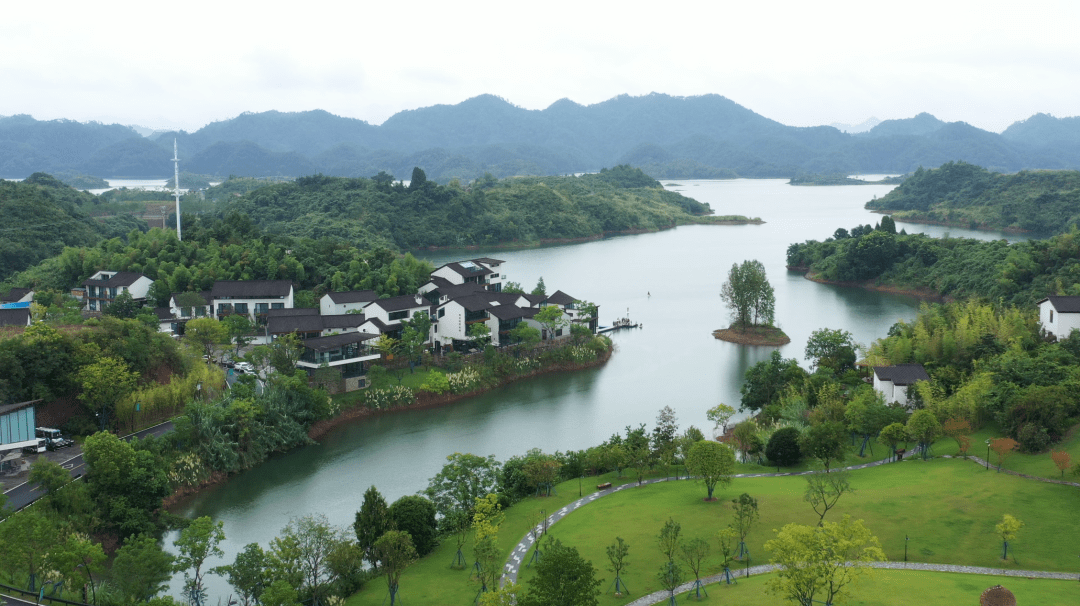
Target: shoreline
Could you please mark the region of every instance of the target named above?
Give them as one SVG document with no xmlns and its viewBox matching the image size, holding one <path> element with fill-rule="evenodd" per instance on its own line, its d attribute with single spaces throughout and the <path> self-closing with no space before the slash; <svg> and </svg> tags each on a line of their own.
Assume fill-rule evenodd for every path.
<svg viewBox="0 0 1080 606">
<path fill-rule="evenodd" d="M 731 220 L 723 219 L 709 220 L 711 215 L 694 215 L 695 220 L 677 223 L 655 228 L 642 228 L 614 231 L 606 231 L 596 234 L 574 238 L 544 238 L 534 241 L 514 241 L 491 244 L 473 244 L 462 246 L 430 246 L 422 247 L 415 250 L 432 252 L 437 251 L 470 250 L 485 249 L 508 250 L 535 248 L 546 246 L 573 244 L 591 242 L 624 235 L 633 235 L 651 233 L 657 233 L 682 226 L 693 225 L 711 225 L 724 226 L 747 225 L 758 225 L 766 223 L 759 218 L 748 218 L 744 220 Z"/>
<path fill-rule="evenodd" d="M 971 226 L 970 222 L 965 223 L 927 219 L 928 218 L 899 216 L 894 213 L 907 211 L 899 211 L 866 209 L 875 214 L 890 215 L 898 223 L 904 223 L 934 225 L 945 227 L 953 227 L 963 229 L 969 229 L 974 231 L 993 232 L 1000 232 L 1009 234 L 1026 235 L 1035 233 L 1030 230 L 1025 230 L 1013 227 L 999 227 L 979 225 L 975 227 Z"/>
<path fill-rule="evenodd" d="M 368 417 L 408 410 L 417 410 L 450 405 L 518 381 L 552 373 L 578 371 L 600 366 L 606 363 L 614 352 L 614 344 L 607 351 L 592 361 L 580 364 L 562 363 L 501 381 L 496 385 L 460 394 L 435 394 L 427 392 L 418 393 L 416 399 L 412 404 L 386 409 L 373 409 L 360 405 L 342 411 L 333 418 L 316 422 L 309 429 L 307 435 L 313 442 L 336 428 Z M 163 500 L 162 508 L 166 510 L 181 504 L 187 499 L 207 489 L 226 483 L 234 474 L 227 474 L 223 472 L 212 472 L 210 477 L 197 485 L 179 488 Z M 271 455 L 280 454 L 288 454 L 292 449 Z M 255 466 L 264 464 L 270 457 Z M 241 470 L 238 474 L 249 470 Z"/>
<path fill-rule="evenodd" d="M 788 344 L 792 340 L 781 329 L 774 327 L 753 326 L 745 330 L 739 330 L 731 327 L 713 330 L 712 334 L 716 339 L 740 345 L 761 346 L 779 347 Z"/>
<path fill-rule="evenodd" d="M 788 270 L 802 272 L 805 279 L 821 284 L 853 288 L 859 288 L 893 294 L 912 296 L 919 299 L 939 303 L 950 302 L 956 299 L 941 294 L 931 289 L 905 287 L 886 284 L 877 284 L 872 280 L 848 282 L 826 280 L 815 276 L 805 267 L 786 266 Z"/>
</svg>

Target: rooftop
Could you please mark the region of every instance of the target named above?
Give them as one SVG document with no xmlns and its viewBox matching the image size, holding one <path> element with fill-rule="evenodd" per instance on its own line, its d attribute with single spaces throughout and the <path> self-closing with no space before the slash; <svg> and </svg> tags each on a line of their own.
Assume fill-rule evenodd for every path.
<svg viewBox="0 0 1080 606">
<path fill-rule="evenodd" d="M 100 286 L 107 287 L 130 286 L 140 279 L 146 277 L 142 274 L 133 272 L 99 272 L 95 275 L 101 274 L 103 279 L 88 279 L 81 283 L 85 286 Z"/>
<path fill-rule="evenodd" d="M 250 280 L 246 281 L 216 281 L 211 291 L 212 298 L 281 298 L 286 297 L 292 292 L 293 286 L 292 282 L 288 280 Z"/>
<path fill-rule="evenodd" d="M 1080 296 L 1049 296 L 1039 301 L 1040 304 L 1045 301 L 1049 301 L 1054 308 L 1060 313 L 1080 313 Z"/>
<path fill-rule="evenodd" d="M 335 304 L 358 303 L 363 303 L 372 302 L 379 299 L 379 295 L 373 290 L 361 290 L 357 291 L 337 292 L 326 293 Z"/>
<path fill-rule="evenodd" d="M 900 365 L 888 366 L 874 367 L 874 373 L 879 379 L 893 382 L 896 385 L 911 385 L 918 381 L 928 381 L 930 378 L 921 364 L 898 364 Z"/>
</svg>

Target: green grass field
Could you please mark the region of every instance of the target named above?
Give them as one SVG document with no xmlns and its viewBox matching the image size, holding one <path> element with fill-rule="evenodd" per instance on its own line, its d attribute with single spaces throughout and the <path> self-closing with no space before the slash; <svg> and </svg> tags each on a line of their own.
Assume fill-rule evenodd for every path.
<svg viewBox="0 0 1080 606">
<path fill-rule="evenodd" d="M 1049 452 L 1034 454 L 1015 452 L 1006 460 L 1003 468 L 1034 476 L 1080 482 L 1079 478 L 1066 471 L 1064 477 L 1052 460 Z M 972 443 L 968 453 L 986 459 L 987 455 L 987 439 L 1002 437 L 1004 433 L 994 425 L 989 425 L 970 435 Z M 1051 450 L 1070 452 L 1073 464 L 1080 462 L 1080 424 L 1072 428 L 1064 440 L 1053 446 Z M 933 446 L 933 455 L 955 455 L 959 451 L 956 442 L 951 439 L 940 439 Z M 997 463 L 997 455 L 991 449 L 989 461 L 992 466 Z"/>
<path fill-rule="evenodd" d="M 852 599 L 842 602 L 847 606 L 908 606 L 912 604 L 950 606 L 978 606 L 980 594 L 988 588 L 999 584 L 1009 589 L 1023 606 L 1060 606 L 1077 603 L 1080 599 L 1080 582 L 1071 581 L 916 571 L 875 570 L 870 578 L 862 580 L 852 593 Z M 702 603 L 735 604 L 742 606 L 774 606 L 788 603 L 780 596 L 766 592 L 767 584 L 773 575 L 761 575 L 739 580 L 737 584 L 723 586 L 712 584 L 706 587 L 709 595 Z M 681 604 L 693 603 L 694 599 L 682 593 L 678 599 Z M 600 604 L 616 604 L 610 595 L 600 597 Z"/>
<path fill-rule="evenodd" d="M 1080 566 L 1076 538 L 1080 536 L 1080 492 L 1077 488 L 1043 483 L 986 470 L 968 461 L 941 458 L 928 461 L 910 461 L 853 472 L 852 480 L 857 492 L 844 497 L 825 519 L 835 521 L 846 513 L 863 520 L 880 541 L 889 561 L 903 561 L 905 535 L 909 536 L 909 560 L 1005 568 L 1076 572 Z M 662 559 L 655 538 L 668 516 L 681 523 L 683 538 L 705 537 L 715 545 L 715 532 L 731 520 L 730 499 L 745 491 L 759 499 L 762 517 L 747 539 L 755 564 L 769 561 L 763 545 L 784 523 L 816 524 L 817 517 L 802 499 L 805 478 L 797 477 L 735 479 L 727 489 L 717 489 L 718 502 L 704 503 L 705 486 L 693 481 L 668 482 L 626 489 L 581 508 L 552 527 L 551 534 L 577 549 L 596 566 L 605 589 L 611 581 L 605 549 L 618 535 L 630 543 L 630 567 L 624 576 L 635 595 L 621 598 L 604 597 L 602 604 L 623 604 L 660 588 L 654 577 Z M 465 571 L 449 569 L 454 546 L 447 544 L 408 570 L 402 579 L 402 597 L 414 604 L 470 602 L 478 590 Z M 542 507 L 550 513 L 577 498 L 577 480 L 559 485 L 559 497 L 528 499 L 510 509 L 499 539 L 507 554 L 528 529 L 528 515 Z M 993 528 L 1004 513 L 1011 513 L 1027 524 L 1011 544 L 1009 562 L 1000 560 L 1001 542 Z M 386 593 L 383 582 L 374 581 L 349 600 L 349 605 L 380 604 Z M 703 575 L 720 573 L 715 554 Z M 763 601 L 738 603 L 778 604 L 777 596 L 762 596 Z M 946 604 L 960 603 L 930 594 L 936 601 L 921 603 Z M 981 585 L 982 580 L 956 581 L 958 587 Z M 526 568 L 519 579 L 523 583 L 532 572 Z M 599 480 L 593 477 L 585 493 Z M 892 599 L 869 592 L 876 599 Z M 1079 582 L 1073 586 L 1080 598 Z M 471 562 L 471 546 L 465 550 Z M 868 604 L 893 602 L 856 602 Z"/>
</svg>

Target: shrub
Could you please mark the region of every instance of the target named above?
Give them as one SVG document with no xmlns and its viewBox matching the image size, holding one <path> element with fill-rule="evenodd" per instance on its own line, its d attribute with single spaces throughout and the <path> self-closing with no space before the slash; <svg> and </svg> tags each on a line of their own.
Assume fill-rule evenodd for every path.
<svg viewBox="0 0 1080 606">
<path fill-rule="evenodd" d="M 802 456 L 799 445 L 800 433 L 795 427 L 785 427 L 775 432 L 770 439 L 766 447 L 766 457 L 774 464 L 778 466 L 791 466 L 797 464 Z"/>
<path fill-rule="evenodd" d="M 432 369 L 428 374 L 420 388 L 422 390 L 431 392 L 437 394 L 442 394 L 450 390 L 450 385 L 446 374 Z"/>
</svg>

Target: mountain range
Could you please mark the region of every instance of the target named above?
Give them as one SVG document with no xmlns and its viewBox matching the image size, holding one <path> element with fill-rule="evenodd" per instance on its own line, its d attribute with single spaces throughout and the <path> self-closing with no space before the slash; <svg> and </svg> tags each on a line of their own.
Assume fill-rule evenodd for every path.
<svg viewBox="0 0 1080 606">
<path fill-rule="evenodd" d="M 489 172 L 498 177 L 527 174 L 552 175 L 592 171 L 619 164 L 638 166 L 656 178 L 789 177 L 797 173 L 904 173 L 958 159 L 1004 173 L 1028 169 L 1080 169 L 1080 118 L 1057 118 L 1039 113 L 997 134 L 960 122 L 946 123 L 926 113 L 907 119 L 882 121 L 864 132 L 846 133 L 832 126 L 792 127 L 766 118 L 719 95 L 676 97 L 655 93 L 637 97 L 622 95 L 587 107 L 563 98 L 542 110 L 526 110 L 493 95 L 482 95 L 456 104 L 401 111 L 379 126 L 322 111 L 245 113 L 191 132 L 156 132 L 145 138 L 132 127 L 65 120 L 39 121 L 23 114 L 0 119 L 0 177 L 21 178 L 36 172 L 82 173 L 104 177 L 168 177 L 172 171 L 172 141 L 177 139 L 183 171 L 218 176 L 297 176 L 315 174 L 354 177 L 386 172 L 405 179 L 415 165 L 422 167 L 433 181 L 471 180 Z"/>
</svg>

